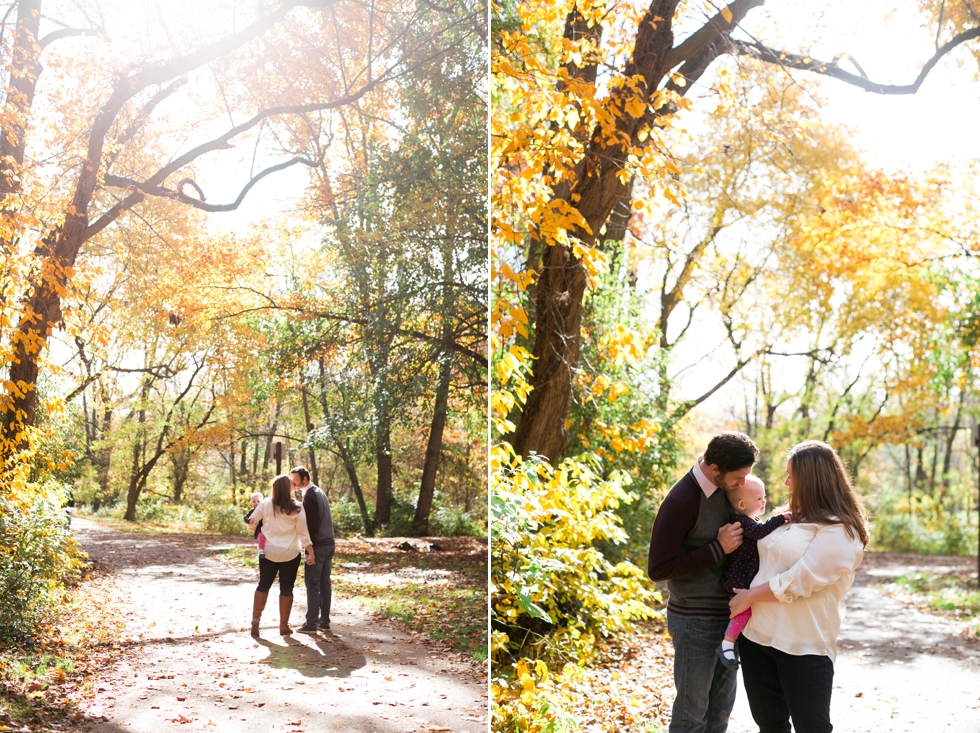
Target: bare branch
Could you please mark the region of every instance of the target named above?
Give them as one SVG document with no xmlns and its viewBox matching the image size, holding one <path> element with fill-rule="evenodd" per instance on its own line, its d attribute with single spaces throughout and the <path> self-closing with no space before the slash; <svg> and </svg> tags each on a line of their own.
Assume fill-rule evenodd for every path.
<svg viewBox="0 0 980 733">
<path fill-rule="evenodd" d="M 173 160 L 144 182 L 140 183 L 114 176 L 105 176 L 106 184 L 127 188 L 133 188 L 135 192 L 111 208 L 97 220 L 85 229 L 83 240 L 89 239 L 110 224 L 123 213 L 144 200 L 146 195 L 168 196 L 167 189 L 161 188 L 161 184 L 173 173 L 207 153 L 232 147 L 228 141 L 256 126 L 269 117 L 326 110 L 348 105 L 367 94 L 387 79 L 383 76 L 353 93 L 329 102 L 275 107 L 260 112 L 247 121 L 229 130 L 217 138 L 202 144 Z M 208 211 L 229 211 L 237 207 L 243 197 L 239 197 L 238 203 L 213 209 L 191 197 L 171 191 L 177 199 Z M 253 178 L 242 193 L 246 193 L 263 176 L 282 168 L 273 167 Z M 283 167 L 302 161 L 295 159 Z"/>
<path fill-rule="evenodd" d="M 249 180 L 234 202 L 227 204 L 208 204 L 201 188 L 192 179 L 183 179 L 180 184 L 190 185 L 201 195 L 200 200 L 184 193 L 180 190 L 175 190 L 160 186 L 151 186 L 124 177 L 108 174 L 104 180 L 107 185 L 123 188 L 128 188 L 147 195 L 171 199 L 208 212 L 225 212 L 234 210 L 239 207 L 250 190 L 261 180 L 267 176 L 290 167 L 298 163 L 312 165 L 308 160 L 300 158 L 294 158 L 264 170 Z"/>
<path fill-rule="evenodd" d="M 731 380 L 735 376 L 748 364 L 759 355 L 764 352 L 764 349 L 759 349 L 747 358 L 739 360 L 730 372 L 704 393 L 693 400 L 687 400 L 678 405 L 671 414 L 671 421 L 675 422 L 688 413 L 692 409 L 703 402 Z"/>
<path fill-rule="evenodd" d="M 737 53 L 787 68 L 801 69 L 835 78 L 873 93 L 891 95 L 915 94 L 930 72 L 943 57 L 959 46 L 980 36 L 980 26 L 962 32 L 940 48 L 926 63 L 913 83 L 904 85 L 881 84 L 843 70 L 834 64 L 769 48 L 760 43 L 750 43 L 734 40 L 732 41 Z"/>
</svg>

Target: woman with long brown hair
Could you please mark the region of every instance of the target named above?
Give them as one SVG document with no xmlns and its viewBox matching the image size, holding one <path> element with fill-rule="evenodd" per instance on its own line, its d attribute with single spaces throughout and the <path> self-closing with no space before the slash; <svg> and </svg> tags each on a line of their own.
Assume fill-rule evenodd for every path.
<svg viewBox="0 0 980 733">
<path fill-rule="evenodd" d="M 790 718 L 796 733 L 829 733 L 831 729 L 830 707 L 837 639 L 844 610 L 843 596 L 851 585 L 869 539 L 865 514 L 842 460 L 828 444 L 810 439 L 791 448 L 786 467 L 793 523 L 780 527 L 758 543 L 760 567 L 748 590 L 739 590 L 731 601 L 732 617 L 751 607 L 753 614 L 737 645 L 751 712 L 762 733 L 790 733 Z"/>
<path fill-rule="evenodd" d="M 272 495 L 259 503 L 249 520 L 249 526 L 254 530 L 260 520 L 263 524 L 263 533 L 266 538 L 264 550 L 259 559 L 260 579 L 254 596 L 251 629 L 252 636 L 258 636 L 260 621 L 273 582 L 278 574 L 280 591 L 279 600 L 280 619 L 279 630 L 282 635 L 292 634 L 288 622 L 293 600 L 293 590 L 300 562 L 300 554 L 305 551 L 307 555 L 306 562 L 311 565 L 312 547 L 303 506 L 293 498 L 290 477 L 285 475 L 279 475 L 272 481 Z"/>
</svg>

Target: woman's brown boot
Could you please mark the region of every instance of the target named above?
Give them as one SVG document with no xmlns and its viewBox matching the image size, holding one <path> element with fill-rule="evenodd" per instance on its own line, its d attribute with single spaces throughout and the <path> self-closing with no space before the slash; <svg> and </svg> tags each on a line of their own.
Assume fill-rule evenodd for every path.
<svg viewBox="0 0 980 733">
<path fill-rule="evenodd" d="M 251 634 L 254 638 L 259 636 L 259 627 L 261 615 L 266 605 L 268 594 L 256 591 L 254 595 L 251 628 Z"/>
<path fill-rule="evenodd" d="M 279 596 L 280 623 L 279 628 L 280 634 L 285 635 L 289 635 L 293 632 L 288 625 L 289 617 L 293 601 L 292 596 Z"/>
</svg>

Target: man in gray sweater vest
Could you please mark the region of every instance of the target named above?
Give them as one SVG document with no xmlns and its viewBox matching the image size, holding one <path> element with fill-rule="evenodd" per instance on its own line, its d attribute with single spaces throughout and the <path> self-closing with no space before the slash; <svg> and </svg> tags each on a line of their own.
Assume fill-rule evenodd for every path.
<svg viewBox="0 0 980 733">
<path fill-rule="evenodd" d="M 719 661 L 715 651 L 723 638 L 729 622 L 729 597 L 720 583 L 726 554 L 733 552 L 742 542 L 742 527 L 736 523 L 729 523 L 731 509 L 724 491 L 743 485 L 758 457 L 758 450 L 749 437 L 741 433 L 726 431 L 713 437 L 693 468 L 672 487 L 658 510 L 651 535 L 647 572 L 652 581 L 666 580 L 668 592 L 667 613 L 668 628 L 674 647 L 674 677 L 677 694 L 673 707 L 669 733 L 725 733 L 735 699 L 737 674 Z"/>
<path fill-rule="evenodd" d="M 290 477 L 293 488 L 303 492 L 303 504 L 310 536 L 314 558 L 314 563 L 307 562 L 304 569 L 304 578 L 307 591 L 308 608 L 305 623 L 299 630 L 306 633 L 315 633 L 319 630 L 329 630 L 332 593 L 330 576 L 333 556 L 335 551 L 335 542 L 329 503 L 324 491 L 311 482 L 309 471 L 305 467 L 299 466 L 291 470 Z"/>
</svg>

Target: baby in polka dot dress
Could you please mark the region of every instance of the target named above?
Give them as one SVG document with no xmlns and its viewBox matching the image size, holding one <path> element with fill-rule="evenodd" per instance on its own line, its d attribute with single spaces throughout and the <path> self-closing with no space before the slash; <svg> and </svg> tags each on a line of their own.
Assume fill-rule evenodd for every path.
<svg viewBox="0 0 980 733">
<path fill-rule="evenodd" d="M 758 517 L 764 514 L 766 508 L 765 487 L 762 481 L 753 475 L 748 475 L 742 487 L 726 491 L 726 496 L 735 512 L 731 520 L 743 526 L 743 543 L 727 556 L 721 583 L 730 596 L 734 596 L 737 589 L 748 589 L 759 568 L 760 563 L 757 542 L 785 523 L 792 520 L 792 514 L 788 512 L 777 514 L 764 523 L 757 522 Z M 715 650 L 724 665 L 733 670 L 737 670 L 739 663 L 734 647 L 735 641 L 751 617 L 751 607 L 732 619 L 721 645 Z"/>
</svg>

